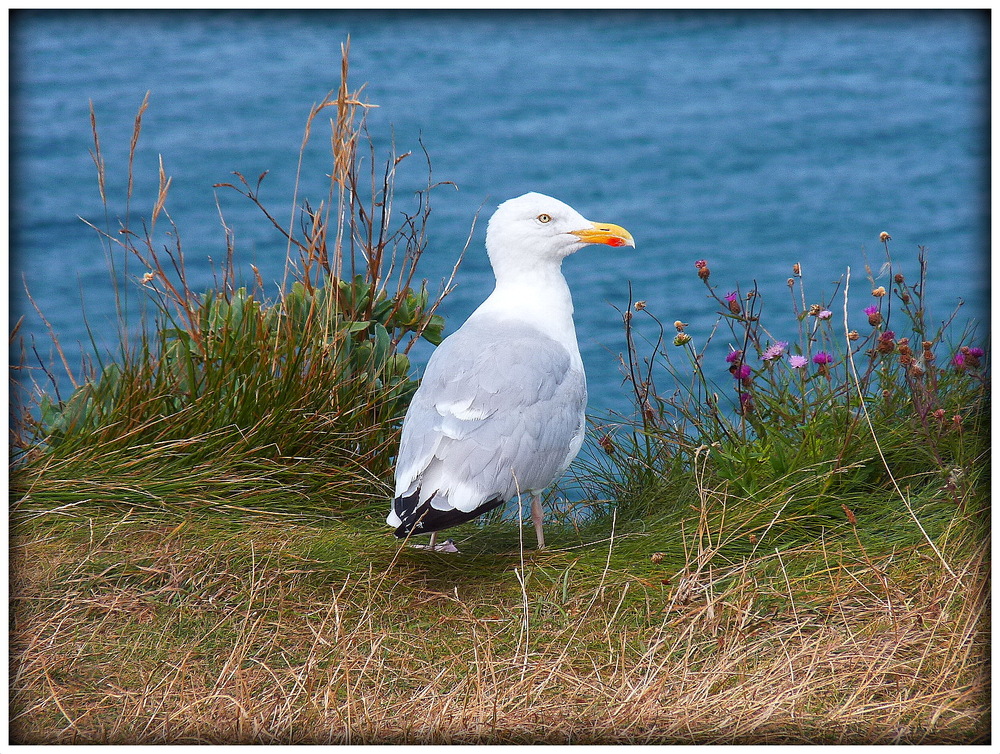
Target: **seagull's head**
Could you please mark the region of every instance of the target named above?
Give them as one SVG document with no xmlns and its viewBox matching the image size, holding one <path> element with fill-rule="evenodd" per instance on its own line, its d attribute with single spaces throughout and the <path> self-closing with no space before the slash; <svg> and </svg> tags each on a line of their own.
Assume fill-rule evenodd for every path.
<svg viewBox="0 0 1000 754">
<path fill-rule="evenodd" d="M 615 224 L 591 222 L 567 204 L 551 197 L 532 192 L 502 203 L 489 221 L 486 238 L 486 247 L 494 268 L 512 265 L 533 267 L 545 261 L 558 263 L 567 256 L 590 244 L 602 244 L 614 247 L 635 246 L 632 236 L 627 230 Z"/>
</svg>

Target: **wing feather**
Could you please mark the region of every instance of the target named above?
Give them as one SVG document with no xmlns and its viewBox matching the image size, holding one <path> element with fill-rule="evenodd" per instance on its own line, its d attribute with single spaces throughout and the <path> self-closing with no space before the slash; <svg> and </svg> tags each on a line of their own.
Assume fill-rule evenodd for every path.
<svg viewBox="0 0 1000 754">
<path fill-rule="evenodd" d="M 519 492 L 540 490 L 553 482 L 577 453 L 582 442 L 586 396 L 585 378 L 581 369 L 574 367 L 569 351 L 558 342 L 523 323 L 468 323 L 439 346 L 430 360 L 404 421 L 400 451 L 397 459 L 395 497 L 410 496 L 419 490 L 419 503 L 430 501 L 435 509 L 470 511 L 497 496 L 506 500 Z"/>
</svg>

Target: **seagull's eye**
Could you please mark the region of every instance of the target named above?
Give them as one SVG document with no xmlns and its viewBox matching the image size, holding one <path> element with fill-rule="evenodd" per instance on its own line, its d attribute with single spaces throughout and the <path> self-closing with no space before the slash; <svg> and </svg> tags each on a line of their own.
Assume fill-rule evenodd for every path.
<svg viewBox="0 0 1000 754">
<path fill-rule="evenodd" d="M 547 223 L 551 221 L 551 216 L 547 214 L 543 213 L 538 216 L 537 220 L 542 223 Z"/>
</svg>

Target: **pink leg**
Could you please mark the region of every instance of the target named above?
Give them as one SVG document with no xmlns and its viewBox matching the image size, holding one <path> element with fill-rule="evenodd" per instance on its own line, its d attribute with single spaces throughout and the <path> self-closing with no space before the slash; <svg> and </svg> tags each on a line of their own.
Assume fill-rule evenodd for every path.
<svg viewBox="0 0 1000 754">
<path fill-rule="evenodd" d="M 543 512 L 541 502 L 541 493 L 537 493 L 532 496 L 531 517 L 535 530 L 538 550 L 544 549 L 545 545 L 542 527 L 543 517 Z"/>
</svg>

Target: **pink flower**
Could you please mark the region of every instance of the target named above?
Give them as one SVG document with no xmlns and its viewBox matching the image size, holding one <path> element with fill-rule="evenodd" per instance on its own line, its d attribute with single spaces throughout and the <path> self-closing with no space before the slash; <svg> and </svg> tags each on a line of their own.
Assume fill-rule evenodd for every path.
<svg viewBox="0 0 1000 754">
<path fill-rule="evenodd" d="M 977 347 L 973 347 L 968 350 L 969 355 L 977 357 L 981 357 L 985 355 L 984 349 Z"/>
<path fill-rule="evenodd" d="M 732 350 L 726 357 L 726 362 L 731 364 L 741 359 L 743 354 L 742 350 Z"/>
<path fill-rule="evenodd" d="M 878 313 L 878 308 L 875 304 L 865 308 L 864 311 L 865 314 L 870 316 Z"/>
<path fill-rule="evenodd" d="M 724 297 L 727 302 L 731 303 L 736 302 L 738 298 L 738 294 L 735 292 L 729 292 Z"/>
<path fill-rule="evenodd" d="M 817 314 L 817 318 L 821 320 L 826 320 L 831 318 L 833 313 L 829 310 L 822 310 Z"/>
<path fill-rule="evenodd" d="M 737 379 L 746 380 L 752 375 L 752 370 L 750 366 L 746 364 L 741 364 L 740 366 L 733 369 L 732 372 L 733 376 Z"/>
<path fill-rule="evenodd" d="M 813 356 L 813 362 L 818 365 L 826 365 L 832 363 L 834 359 L 830 354 L 824 351 L 820 351 Z"/>
<path fill-rule="evenodd" d="M 700 270 L 706 268 L 707 264 L 706 260 L 699 260 L 695 262 L 695 264 L 696 268 Z"/>
<path fill-rule="evenodd" d="M 804 367 L 808 362 L 807 357 L 800 355 L 791 355 L 789 358 L 789 363 L 792 368 L 798 369 Z"/>
<path fill-rule="evenodd" d="M 780 358 L 784 354 L 788 344 L 787 342 L 776 342 L 776 343 L 767 348 L 761 357 L 763 361 L 768 361 Z"/>
</svg>

